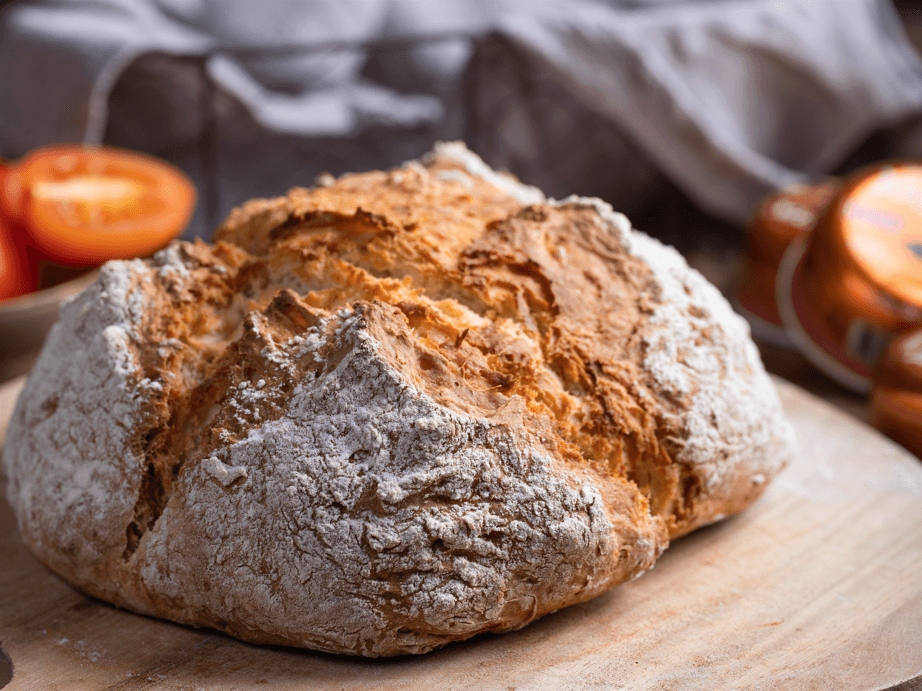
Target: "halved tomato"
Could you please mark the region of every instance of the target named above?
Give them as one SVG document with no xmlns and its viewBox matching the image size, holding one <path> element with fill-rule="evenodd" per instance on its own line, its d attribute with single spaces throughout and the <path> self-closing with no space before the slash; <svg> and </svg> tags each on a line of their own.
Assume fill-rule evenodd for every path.
<svg viewBox="0 0 922 691">
<path fill-rule="evenodd" d="M 8 216 L 28 233 L 32 244 L 51 259 L 66 265 L 91 266 L 110 260 L 148 255 L 164 246 L 185 228 L 193 211 L 196 197 L 194 186 L 182 172 L 161 160 L 142 154 L 106 147 L 64 145 L 38 149 L 7 171 L 0 193 L 0 200 Z"/>
<path fill-rule="evenodd" d="M 37 286 L 34 273 L 31 269 L 30 261 L 25 248 L 15 241 L 11 227 L 0 216 L 0 300 L 4 300 L 22 295 L 35 290 Z"/>
</svg>

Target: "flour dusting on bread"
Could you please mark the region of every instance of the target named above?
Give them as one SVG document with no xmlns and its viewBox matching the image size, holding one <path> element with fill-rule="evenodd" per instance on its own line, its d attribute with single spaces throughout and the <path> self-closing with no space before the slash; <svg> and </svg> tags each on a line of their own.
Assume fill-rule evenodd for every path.
<svg viewBox="0 0 922 691">
<path fill-rule="evenodd" d="M 345 176 L 271 200 L 253 200 L 233 212 L 213 243 L 176 243 L 150 260 L 108 263 L 96 284 L 65 306 L 14 412 L 2 461 L 23 540 L 45 564 L 86 592 L 141 612 L 229 632 L 246 640 L 373 656 L 421 652 L 483 632 L 514 630 L 555 609 L 588 599 L 649 569 L 671 539 L 747 507 L 791 457 L 791 431 L 745 326 L 716 291 L 674 251 L 631 229 L 627 220 L 601 201 L 574 197 L 557 202 L 489 167 L 461 145 L 448 144 L 398 169 Z"/>
</svg>

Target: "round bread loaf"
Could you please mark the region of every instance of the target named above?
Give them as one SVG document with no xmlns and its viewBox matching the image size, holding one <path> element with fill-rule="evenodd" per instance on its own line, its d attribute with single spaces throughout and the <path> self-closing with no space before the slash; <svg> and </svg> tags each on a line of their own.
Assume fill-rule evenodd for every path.
<svg viewBox="0 0 922 691">
<path fill-rule="evenodd" d="M 233 212 L 211 244 L 176 243 L 150 260 L 109 262 L 94 285 L 64 307 L 17 404 L 3 457 L 9 496 L 24 542 L 50 569 L 93 596 L 139 612 L 224 631 L 246 640 L 370 656 L 420 653 L 481 632 L 513 630 L 562 607 L 586 600 L 649 569 L 671 539 L 747 507 L 791 456 L 792 433 L 742 319 L 675 251 L 631 229 L 625 218 L 597 199 L 546 200 L 540 192 L 494 172 L 460 144 L 444 144 L 421 161 L 394 170 L 322 179 L 315 189 L 295 189 L 282 199 L 251 201 Z"/>
</svg>

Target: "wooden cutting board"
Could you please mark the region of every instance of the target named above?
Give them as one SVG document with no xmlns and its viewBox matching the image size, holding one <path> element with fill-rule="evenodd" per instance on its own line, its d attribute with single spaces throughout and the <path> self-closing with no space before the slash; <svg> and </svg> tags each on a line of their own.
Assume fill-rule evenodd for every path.
<svg viewBox="0 0 922 691">
<path fill-rule="evenodd" d="M 768 691 L 922 689 L 922 463 L 866 426 L 794 386 L 777 379 L 785 408 L 797 428 L 799 456 L 749 511 L 675 542 L 648 574 L 590 602 L 554 613 L 516 633 L 482 636 L 420 657 L 373 661 L 280 648 L 260 648 L 220 635 L 135 615 L 81 595 L 39 565 L 18 540 L 9 506 L 0 502 L 0 647 L 0 686 L 12 676 L 5 690 L 67 691 L 157 689 L 336 689 L 513 690 L 604 689 L 707 691 Z M 0 438 L 18 389 L 16 384 L 0 389 Z"/>
</svg>

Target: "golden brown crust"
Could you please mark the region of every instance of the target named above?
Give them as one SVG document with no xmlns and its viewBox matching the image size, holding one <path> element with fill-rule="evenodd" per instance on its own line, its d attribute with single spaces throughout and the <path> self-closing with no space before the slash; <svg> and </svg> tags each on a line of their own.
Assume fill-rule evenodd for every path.
<svg viewBox="0 0 922 691">
<path fill-rule="evenodd" d="M 463 163 L 437 157 L 428 166 L 349 175 L 324 188 L 292 190 L 286 198 L 250 202 L 232 214 L 214 237 L 247 248 L 303 281 L 308 301 L 334 311 L 364 297 L 386 301 L 404 312 L 419 337 L 439 355 L 440 375 L 427 391 L 450 406 L 474 413 L 488 413 L 453 395 L 459 381 L 466 384 L 464 391 L 491 390 L 498 402 L 520 394 L 538 418 L 552 420 L 557 447 L 606 470 L 609 476 L 635 482 L 676 537 L 718 516 L 741 510 L 763 492 L 765 484 L 741 480 L 728 508 L 707 502 L 697 511 L 704 483 L 691 465 L 675 462 L 674 453 L 684 434 L 674 414 L 691 405 L 690 395 L 678 396 L 658 386 L 644 366 L 645 323 L 663 297 L 648 263 L 628 251 L 623 240 L 593 206 L 579 203 L 524 205 L 479 177 L 466 174 Z M 725 338 L 718 323 L 706 326 L 701 337 L 713 341 Z M 470 324 L 468 311 L 458 312 L 455 301 L 487 319 L 479 325 Z M 710 317 L 694 306 L 698 317 Z"/>
<path fill-rule="evenodd" d="M 370 655 L 420 652 L 482 632 L 515 629 L 548 612 L 593 596 L 650 568 L 670 539 L 742 509 L 756 498 L 790 455 L 789 428 L 744 327 L 719 296 L 674 253 L 628 228 L 624 219 L 594 200 L 543 201 L 535 192 L 491 172 L 463 149 L 443 147 L 423 165 L 343 177 L 330 185 L 244 205 L 217 231 L 214 245 L 177 243 L 150 262 L 110 263 L 95 286 L 66 308 L 16 409 L 4 462 L 23 537 L 41 559 L 80 588 L 126 607 L 190 624 L 218 628 L 248 640 Z M 88 424 L 84 409 L 108 411 Z"/>
</svg>

